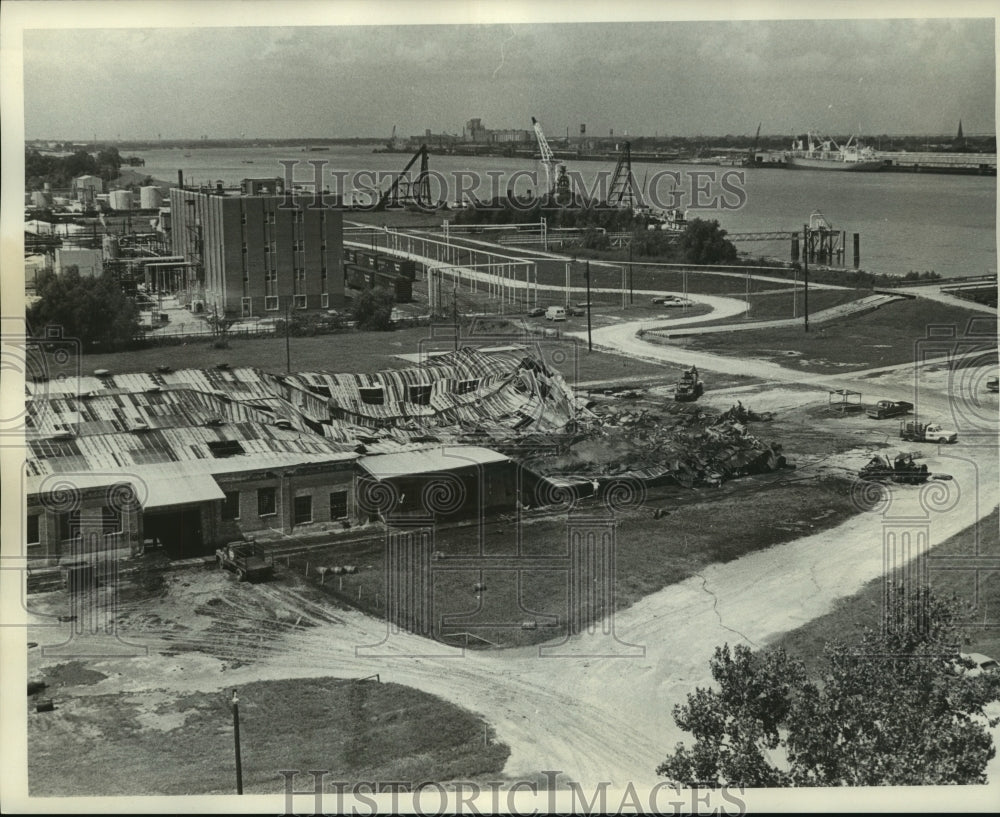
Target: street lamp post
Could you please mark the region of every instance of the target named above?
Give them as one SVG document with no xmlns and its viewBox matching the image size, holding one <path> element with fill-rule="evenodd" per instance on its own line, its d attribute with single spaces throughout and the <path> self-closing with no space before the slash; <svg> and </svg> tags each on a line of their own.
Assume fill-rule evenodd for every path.
<svg viewBox="0 0 1000 817">
<path fill-rule="evenodd" d="M 810 231 L 808 225 L 804 225 L 803 235 L 804 237 L 803 256 L 804 286 L 804 331 L 808 334 L 809 328 L 808 293 L 809 275 L 809 253 Z"/>
<path fill-rule="evenodd" d="M 590 282 L 590 272 L 589 259 L 585 264 L 586 293 L 587 295 L 587 320 L 588 342 L 588 351 L 592 351 L 591 311 Z"/>
<path fill-rule="evenodd" d="M 235 688 L 232 692 L 231 704 L 233 715 L 235 754 L 237 794 L 242 795 L 243 793 L 242 768 L 240 742 L 238 699 Z"/>
</svg>

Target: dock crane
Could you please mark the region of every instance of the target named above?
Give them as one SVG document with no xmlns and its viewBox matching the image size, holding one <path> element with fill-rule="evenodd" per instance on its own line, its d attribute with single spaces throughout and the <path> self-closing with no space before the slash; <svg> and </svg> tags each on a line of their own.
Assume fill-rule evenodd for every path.
<svg viewBox="0 0 1000 817">
<path fill-rule="evenodd" d="M 759 137 L 762 123 L 759 123 L 753 143 L 752 147 L 743 161 L 743 166 L 753 166 L 756 162 L 756 155 L 759 141 Z"/>
<path fill-rule="evenodd" d="M 609 189 L 607 202 L 609 206 L 627 208 L 631 210 L 635 209 L 638 197 L 635 188 L 635 180 L 632 172 L 630 148 L 630 142 L 625 141 L 619 156 Z"/>
<path fill-rule="evenodd" d="M 399 175 L 395 177 L 390 186 L 380 197 L 375 207 L 376 211 L 382 211 L 389 207 L 396 208 L 403 204 L 413 204 L 424 209 L 432 209 L 434 205 L 431 199 L 429 180 L 428 151 L 425 143 L 413 156 Z M 420 169 L 416 179 L 410 180 L 408 174 L 411 167 L 420 159 Z"/>
<path fill-rule="evenodd" d="M 564 194 L 568 194 L 569 184 L 565 165 L 556 159 L 536 118 L 532 116 L 531 120 L 538 144 L 542 163 L 545 167 L 546 179 L 546 192 L 549 197 L 561 198 Z"/>
</svg>

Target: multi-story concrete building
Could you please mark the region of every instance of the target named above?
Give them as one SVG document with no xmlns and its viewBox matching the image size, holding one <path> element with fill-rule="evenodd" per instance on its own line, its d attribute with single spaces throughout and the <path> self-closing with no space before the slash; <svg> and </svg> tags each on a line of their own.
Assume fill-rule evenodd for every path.
<svg viewBox="0 0 1000 817">
<path fill-rule="evenodd" d="M 316 310 L 343 306 L 345 293 L 342 260 L 343 217 L 332 198 L 325 207 L 317 206 L 311 193 L 287 197 L 282 194 L 280 179 L 246 179 L 238 190 L 219 187 L 194 189 L 177 187 L 170 190 L 172 252 L 190 264 L 187 288 L 193 296 L 204 300 L 207 311 L 234 317 L 283 312 L 286 308 Z"/>
</svg>

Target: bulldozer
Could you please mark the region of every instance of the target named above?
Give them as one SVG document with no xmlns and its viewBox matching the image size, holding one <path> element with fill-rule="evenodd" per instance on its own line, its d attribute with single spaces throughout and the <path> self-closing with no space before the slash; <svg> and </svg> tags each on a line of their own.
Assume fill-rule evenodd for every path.
<svg viewBox="0 0 1000 817">
<path fill-rule="evenodd" d="M 884 455 L 875 455 L 859 472 L 858 477 L 863 480 L 882 483 L 889 482 L 904 484 L 923 484 L 929 479 L 930 474 L 926 465 L 918 465 L 914 462 L 912 453 L 899 453 L 891 464 Z"/>
<path fill-rule="evenodd" d="M 674 400 L 681 402 L 695 401 L 702 395 L 704 390 L 702 381 L 699 378 L 698 371 L 696 366 L 691 366 L 688 370 L 684 371 L 681 378 L 675 385 Z"/>
</svg>

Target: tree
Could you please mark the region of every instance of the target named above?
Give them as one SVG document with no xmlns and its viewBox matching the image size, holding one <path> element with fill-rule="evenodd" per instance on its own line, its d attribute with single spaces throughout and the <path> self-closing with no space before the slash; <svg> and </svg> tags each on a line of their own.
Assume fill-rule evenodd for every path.
<svg viewBox="0 0 1000 817">
<path fill-rule="evenodd" d="M 927 588 L 907 594 L 897 590 L 889 595 L 885 626 L 880 631 L 867 630 L 856 647 L 831 642 L 825 652 L 826 669 L 818 684 L 808 679 L 803 664 L 779 649 L 754 653 L 743 645 L 718 647 L 710 664 L 718 689 L 698 689 L 674 709 L 674 721 L 697 739 L 691 749 L 679 744 L 656 771 L 680 785 L 810 786 L 960 784 L 984 783 L 986 765 L 996 752 L 986 726 L 995 726 L 999 719 L 986 717 L 984 707 L 1000 698 L 1000 673 L 967 674 L 957 657 L 960 640 L 958 605 L 935 597 Z"/>
<path fill-rule="evenodd" d="M 81 276 L 76 266 L 69 266 L 60 274 L 50 272 L 40 275 L 36 285 L 38 299 L 27 308 L 26 315 L 27 325 L 42 336 L 46 326 L 60 326 L 64 337 L 78 339 L 86 351 L 95 346 L 105 349 L 114 349 L 129 345 L 138 332 L 138 306 L 123 294 L 117 282 L 107 274 L 97 277 Z"/>
<path fill-rule="evenodd" d="M 718 221 L 711 221 L 695 218 L 688 222 L 681 239 L 681 246 L 686 263 L 695 264 L 733 264 L 737 258 L 737 252 L 735 246 L 725 238 L 727 232 L 720 227 Z"/>
<path fill-rule="evenodd" d="M 392 328 L 391 318 L 394 302 L 394 296 L 391 291 L 382 287 L 376 287 L 362 291 L 354 298 L 352 308 L 352 317 L 356 321 L 358 329 L 367 330 L 384 331 Z"/>
</svg>

